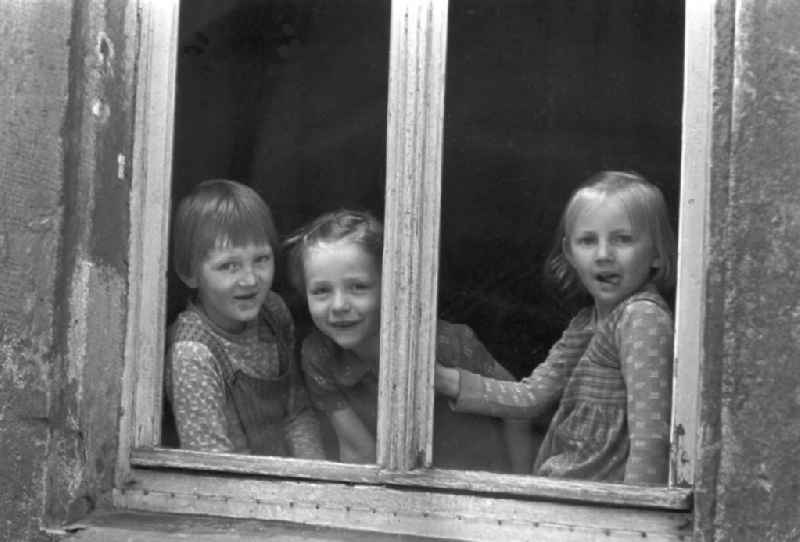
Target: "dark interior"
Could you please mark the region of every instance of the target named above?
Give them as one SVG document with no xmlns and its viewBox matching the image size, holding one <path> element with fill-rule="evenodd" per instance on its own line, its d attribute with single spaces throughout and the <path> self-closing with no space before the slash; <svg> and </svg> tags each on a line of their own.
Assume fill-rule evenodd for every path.
<svg viewBox="0 0 800 542">
<path fill-rule="evenodd" d="M 677 225 L 680 156 L 683 37 L 683 2 L 674 0 L 451 0 L 448 43 L 439 314 L 450 321 L 468 323 L 496 356 L 517 377 L 525 376 L 542 360 L 574 309 L 560 301 L 543 279 L 542 268 L 559 215 L 571 190 L 589 175 L 603 169 L 636 170 L 663 188 Z M 228 177 L 252 185 L 272 207 L 280 233 L 286 234 L 320 213 L 340 207 L 362 208 L 383 216 L 390 2 L 378 0 L 226 0 L 191 0 L 181 9 L 173 195 L 175 202 L 197 182 L 212 177 Z M 300 334 L 307 324 L 302 302 L 279 275 L 275 288 L 285 296 L 296 313 Z M 168 298 L 169 319 L 183 307 L 187 293 L 171 273 Z"/>
</svg>

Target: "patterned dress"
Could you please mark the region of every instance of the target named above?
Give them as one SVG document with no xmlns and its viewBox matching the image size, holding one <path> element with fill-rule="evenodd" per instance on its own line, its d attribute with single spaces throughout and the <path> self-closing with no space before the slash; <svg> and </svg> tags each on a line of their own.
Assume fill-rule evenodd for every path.
<svg viewBox="0 0 800 542">
<path fill-rule="evenodd" d="M 342 349 L 315 328 L 303 342 L 301 357 L 308 391 L 315 408 L 328 413 L 348 407 L 352 409 L 374 436 L 377 422 L 378 369 L 363 362 L 353 354 Z M 503 433 L 502 421 L 493 417 L 453 412 L 446 399 L 436 397 L 434 407 L 434 431 L 433 462 L 435 466 L 445 468 L 476 469 L 510 473 L 510 461 Z M 513 376 L 494 359 L 468 326 L 439 321 L 437 325 L 436 359 L 445 366 L 458 367 L 495 379 L 514 381 Z"/>
<path fill-rule="evenodd" d="M 196 450 L 314 458 L 324 458 L 318 422 L 309 405 L 293 352 L 294 334 L 292 319 L 286 306 L 277 294 L 269 292 L 257 320 L 240 333 L 232 334 L 220 328 L 207 318 L 201 308 L 191 302 L 186 310 L 180 314 L 169 330 L 165 375 L 166 394 L 172 406 L 181 447 Z"/>
<path fill-rule="evenodd" d="M 559 406 L 538 453 L 533 472 L 537 475 L 586 479 L 634 484 L 665 484 L 667 478 L 671 397 L 673 342 L 673 322 L 668 306 L 651 285 L 616 306 L 601 325 L 595 329 L 593 308 L 585 308 L 575 316 L 544 362 L 519 383 L 497 382 L 461 370 L 460 392 L 455 402 L 455 410 L 501 416 L 536 415 L 558 401 Z"/>
</svg>

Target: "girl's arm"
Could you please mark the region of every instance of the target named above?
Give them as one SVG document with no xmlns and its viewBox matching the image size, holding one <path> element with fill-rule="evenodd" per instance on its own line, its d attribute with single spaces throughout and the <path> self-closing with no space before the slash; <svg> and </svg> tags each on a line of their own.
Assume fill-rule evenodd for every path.
<svg viewBox="0 0 800 542">
<path fill-rule="evenodd" d="M 617 337 L 620 347 L 620 360 L 627 391 L 627 418 L 630 437 L 630 450 L 625 473 L 625 483 L 636 484 L 665 484 L 667 480 L 671 402 L 673 343 L 673 325 L 671 315 L 665 310 L 651 301 L 640 301 L 629 304 L 617 327 Z"/>
<path fill-rule="evenodd" d="M 228 422 L 224 412 L 225 398 L 224 384 L 211 351 L 202 344 L 194 342 L 176 342 L 170 350 L 168 363 L 170 383 L 172 394 L 171 400 L 181 448 L 206 451 L 247 453 L 247 450 L 236 450 L 229 433 Z"/>
<path fill-rule="evenodd" d="M 559 340 L 551 349 L 545 361 L 538 365 L 530 376 L 519 382 L 497 380 L 459 369 L 453 369 L 437 365 L 435 384 L 437 391 L 454 399 L 453 410 L 494 416 L 504 418 L 525 418 L 535 417 L 547 412 L 552 405 L 559 400 L 567 381 L 593 334 L 593 330 L 586 325 L 590 320 L 586 312 L 582 311 L 572 321 Z"/>
<path fill-rule="evenodd" d="M 329 413 L 329 418 L 336 433 L 339 444 L 340 456 L 340 461 L 350 463 L 376 463 L 376 444 L 375 439 L 352 408 L 346 407 Z"/>
</svg>

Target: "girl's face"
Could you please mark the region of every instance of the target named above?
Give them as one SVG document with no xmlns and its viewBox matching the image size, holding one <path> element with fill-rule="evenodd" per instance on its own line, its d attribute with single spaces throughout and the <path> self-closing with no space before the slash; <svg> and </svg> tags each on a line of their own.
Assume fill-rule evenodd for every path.
<svg viewBox="0 0 800 542">
<path fill-rule="evenodd" d="M 357 244 L 345 238 L 331 243 L 319 243 L 308 248 L 304 255 L 304 267 L 307 301 L 312 319 L 317 328 L 344 349 L 353 350 L 363 359 L 374 359 L 378 356 L 380 319 L 380 272 L 373 256 Z"/>
<path fill-rule="evenodd" d="M 231 246 L 227 244 L 218 243 L 198 264 L 194 276 L 185 281 L 190 287 L 197 288 L 199 301 L 208 317 L 221 328 L 231 332 L 241 331 L 247 323 L 255 320 L 270 288 L 274 277 L 274 258 L 271 246 L 266 243 L 257 244 L 253 243 L 243 246 Z"/>
<path fill-rule="evenodd" d="M 586 289 L 594 299 L 599 319 L 605 317 L 616 305 L 641 288 L 650 278 L 652 269 L 660 265 L 656 247 L 648 232 L 633 227 L 628 214 L 621 202 L 615 198 L 598 196 L 596 200 L 589 202 L 576 218 L 572 230 L 564 241 L 564 253 Z"/>
</svg>

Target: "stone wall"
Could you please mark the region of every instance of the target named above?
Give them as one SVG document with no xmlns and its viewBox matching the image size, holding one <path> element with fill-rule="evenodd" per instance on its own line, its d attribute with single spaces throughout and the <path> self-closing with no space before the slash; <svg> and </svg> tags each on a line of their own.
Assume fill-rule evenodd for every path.
<svg viewBox="0 0 800 542">
<path fill-rule="evenodd" d="M 46 482 L 46 466 L 50 437 L 50 382 L 57 356 L 54 346 L 54 322 L 59 311 L 56 285 L 59 281 L 65 148 L 62 136 L 68 101 L 71 4 L 67 2 L 3 2 L 0 6 L 0 92 L 3 104 L 0 108 L 0 266 L 3 279 L 0 283 L 0 459 L 0 540 L 33 540 L 46 538 L 38 533 Z"/>
</svg>

